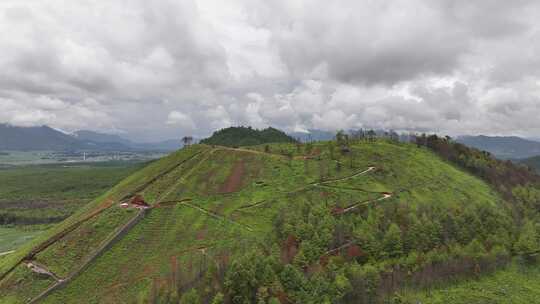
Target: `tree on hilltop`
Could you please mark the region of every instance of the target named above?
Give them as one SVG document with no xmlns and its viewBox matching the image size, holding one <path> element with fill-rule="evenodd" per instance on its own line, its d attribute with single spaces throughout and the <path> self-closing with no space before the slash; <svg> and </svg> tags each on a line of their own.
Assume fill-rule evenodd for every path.
<svg viewBox="0 0 540 304">
<path fill-rule="evenodd" d="M 180 140 L 183 142 L 184 146 L 188 146 L 192 143 L 193 139 L 193 137 L 191 136 L 185 136 Z"/>
</svg>

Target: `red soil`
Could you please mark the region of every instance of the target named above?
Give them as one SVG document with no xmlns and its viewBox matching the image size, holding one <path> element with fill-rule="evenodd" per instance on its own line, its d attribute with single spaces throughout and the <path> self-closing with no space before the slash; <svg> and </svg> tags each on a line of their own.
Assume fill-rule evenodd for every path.
<svg viewBox="0 0 540 304">
<path fill-rule="evenodd" d="M 281 259 L 283 263 L 287 264 L 292 263 L 295 257 L 299 250 L 299 241 L 293 235 L 289 235 L 288 237 L 282 246 L 281 251 Z"/>
<path fill-rule="evenodd" d="M 240 190 L 245 173 L 245 166 L 244 161 L 240 161 L 236 162 L 230 174 L 227 178 L 225 182 L 220 189 L 221 194 L 222 193 L 228 193 L 235 192 L 239 190 Z"/>
</svg>

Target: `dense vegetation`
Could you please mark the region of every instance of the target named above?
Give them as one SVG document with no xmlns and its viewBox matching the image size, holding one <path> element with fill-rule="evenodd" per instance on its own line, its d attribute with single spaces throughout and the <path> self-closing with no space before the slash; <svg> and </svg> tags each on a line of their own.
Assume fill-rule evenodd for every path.
<svg viewBox="0 0 540 304">
<path fill-rule="evenodd" d="M 123 302 L 130 301 L 161 303 L 369 303 L 384 301 L 399 303 L 409 298 L 393 295 L 403 289 L 414 290 L 465 278 L 474 278 L 500 269 L 516 257 L 520 263 L 529 265 L 536 262 L 536 254 L 540 249 L 538 226 L 538 177 L 527 169 L 493 159 L 490 155 L 455 143 L 446 138 L 422 136 L 415 139 L 415 144 L 397 142 L 394 137 L 376 140 L 372 135 L 350 137 L 340 132 L 333 142 L 263 144 L 244 149 L 193 145 L 150 165 L 127 179 L 40 239 L 52 238 L 53 242 L 34 250 L 31 258 L 62 278 L 75 276 L 45 298 L 45 303 Z M 41 286 L 51 286 L 50 278 L 38 279 L 14 258 L 0 261 L 0 273 L 7 273 L 0 282 L 0 299 L 7 303 L 38 296 Z M 119 203 L 136 194 L 140 195 L 154 207 L 143 213 L 117 207 Z M 123 226 L 142 214 L 140 221 L 131 229 L 122 230 Z M 107 242 L 119 231 L 121 236 L 116 242 Z M 95 248 L 106 249 L 93 260 Z M 80 261 L 92 261 L 87 266 Z"/>
<path fill-rule="evenodd" d="M 295 139 L 281 131 L 271 127 L 261 130 L 253 129 L 250 127 L 244 127 L 231 127 L 219 130 L 213 133 L 211 137 L 201 140 L 202 144 L 226 146 L 231 147 L 250 146 L 271 143 L 294 143 Z"/>
<path fill-rule="evenodd" d="M 540 173 L 540 156 L 537 156 L 533 157 L 521 160 L 518 162 L 529 167 L 535 170 L 536 170 L 537 173 Z"/>
</svg>

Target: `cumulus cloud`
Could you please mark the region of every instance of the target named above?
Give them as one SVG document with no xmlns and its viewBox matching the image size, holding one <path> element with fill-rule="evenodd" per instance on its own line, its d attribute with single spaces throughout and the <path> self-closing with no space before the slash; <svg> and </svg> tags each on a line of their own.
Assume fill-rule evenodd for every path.
<svg viewBox="0 0 540 304">
<path fill-rule="evenodd" d="M 540 116 L 540 74 L 539 3 L 531 0 L 505 1 L 396 0 L 331 2 L 319 0 L 271 1 L 235 0 L 220 2 L 206 0 L 114 1 L 93 1 L 89 2 L 54 0 L 44 3 L 28 0 L 4 0 L 0 7 L 0 121 L 18 125 L 49 125 L 67 130 L 84 129 L 124 132 L 136 140 L 154 140 L 180 136 L 186 132 L 202 137 L 215 129 L 232 125 L 275 126 L 289 131 L 316 128 L 328 130 L 369 127 L 403 130 L 427 130 L 455 134 L 473 133 L 539 135 L 540 124 L 530 117 Z"/>
<path fill-rule="evenodd" d="M 166 123 L 170 125 L 178 125 L 185 129 L 189 131 L 193 131 L 196 128 L 195 124 L 191 118 L 187 115 L 181 112 L 177 111 L 173 111 L 169 113 L 168 118 Z"/>
</svg>

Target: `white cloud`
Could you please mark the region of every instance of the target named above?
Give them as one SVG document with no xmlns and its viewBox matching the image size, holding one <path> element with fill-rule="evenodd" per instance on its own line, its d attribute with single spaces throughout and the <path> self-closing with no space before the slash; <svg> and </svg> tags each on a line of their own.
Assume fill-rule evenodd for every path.
<svg viewBox="0 0 540 304">
<path fill-rule="evenodd" d="M 187 115 L 181 112 L 177 111 L 173 111 L 169 113 L 166 123 L 170 125 L 177 125 L 185 129 L 192 130 L 196 128 L 195 124 L 191 118 Z"/>
<path fill-rule="evenodd" d="M 62 1 L 3 0 L 0 6 L 0 121 L 23 125 L 47 124 L 67 130 L 82 129 L 126 131 L 134 139 L 152 140 L 179 136 L 182 131 L 202 136 L 217 128 L 242 124 L 264 127 L 270 125 L 289 130 L 372 127 L 433 130 L 452 134 L 471 133 L 539 135 L 540 124 L 530 117 L 540 116 L 540 62 L 537 55 L 540 50 L 540 3 L 531 0 L 497 1 L 398 0 L 329 2 L 320 0 L 278 0 L 274 1 L 238 0 L 219 2 L 209 0 L 163 1 Z"/>
</svg>

